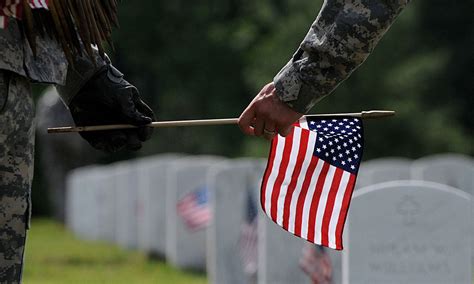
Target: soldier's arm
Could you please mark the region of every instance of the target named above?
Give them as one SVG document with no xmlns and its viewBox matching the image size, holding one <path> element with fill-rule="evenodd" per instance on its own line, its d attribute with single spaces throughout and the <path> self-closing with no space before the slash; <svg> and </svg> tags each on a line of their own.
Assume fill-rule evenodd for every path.
<svg viewBox="0 0 474 284">
<path fill-rule="evenodd" d="M 307 113 L 317 102 L 330 93 L 353 72 L 356 68 L 362 64 L 405 6 L 408 4 L 409 0 L 326 0 L 316 20 L 298 50 L 290 61 L 274 78 L 275 91 L 277 96 L 291 108 L 300 113 Z"/>
<path fill-rule="evenodd" d="M 329 94 L 355 70 L 365 60 L 405 6 L 410 0 L 326 0 L 316 20 L 294 56 L 288 63 L 275 77 L 272 83 L 265 86 L 244 111 L 239 119 L 239 125 L 242 131 L 248 135 L 262 136 L 270 140 L 278 133 L 284 136 L 290 133 L 293 123 L 306 113 L 320 100 Z"/>
<path fill-rule="evenodd" d="M 74 58 L 74 63 L 69 65 L 65 86 L 57 86 L 59 94 L 68 107 L 76 124 L 81 126 L 90 125 L 113 124 L 132 124 L 136 126 L 145 126 L 154 120 L 154 112 L 141 100 L 137 88 L 125 80 L 123 74 L 112 65 L 108 57 L 101 58 L 95 50 L 94 61 L 87 55 Z M 152 129 L 147 127 L 140 127 L 136 129 L 123 131 L 102 131 L 79 134 L 95 148 L 108 152 L 116 152 L 123 149 L 134 150 L 141 148 L 143 142 L 151 137 Z"/>
</svg>

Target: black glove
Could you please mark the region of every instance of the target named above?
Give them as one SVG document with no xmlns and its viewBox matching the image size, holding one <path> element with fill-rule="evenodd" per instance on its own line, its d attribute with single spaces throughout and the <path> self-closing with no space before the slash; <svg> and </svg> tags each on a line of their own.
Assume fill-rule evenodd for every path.
<svg viewBox="0 0 474 284">
<path fill-rule="evenodd" d="M 70 111 L 77 126 L 97 125 L 108 124 L 131 124 L 137 126 L 143 126 L 149 124 L 155 119 L 153 111 L 140 99 L 137 88 L 132 85 L 123 78 L 123 74 L 111 65 L 106 65 L 93 77 L 87 83 L 74 97 L 69 104 Z M 148 140 L 152 134 L 152 128 L 148 127 L 142 127 L 135 129 L 89 132 L 81 132 L 80 135 L 91 144 L 94 148 L 108 152 L 116 152 L 124 149 L 133 150 L 137 150 L 141 148 L 142 142 Z"/>
</svg>

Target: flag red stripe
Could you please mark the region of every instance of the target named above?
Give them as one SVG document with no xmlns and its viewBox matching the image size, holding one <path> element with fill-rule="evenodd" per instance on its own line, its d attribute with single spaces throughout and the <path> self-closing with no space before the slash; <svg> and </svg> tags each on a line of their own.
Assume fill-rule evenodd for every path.
<svg viewBox="0 0 474 284">
<path fill-rule="evenodd" d="M 263 208 L 264 212 L 267 212 L 267 209 L 265 205 L 266 199 L 266 195 L 268 180 L 271 173 L 272 172 L 275 159 L 275 157 L 278 141 L 278 137 L 275 137 L 272 141 L 272 143 L 270 151 L 269 162 L 268 160 L 266 171 L 265 169 L 264 177 L 262 181 L 261 193 L 260 195 L 261 207 Z"/>
<path fill-rule="evenodd" d="M 338 191 L 342 176 L 343 170 L 337 168 L 333 178 L 325 209 L 322 225 L 321 232 L 322 236 L 321 237 L 321 244 L 324 246 L 328 246 L 328 236 L 329 226 L 335 202 L 336 196 Z"/>
<path fill-rule="evenodd" d="M 301 236 L 301 231 L 303 215 L 303 209 L 310 183 L 311 183 L 311 178 L 313 174 L 319 159 L 317 157 L 313 156 L 309 165 L 308 168 L 302 187 L 298 200 L 297 204 L 295 220 L 295 235 L 300 236 Z"/>
<path fill-rule="evenodd" d="M 330 164 L 326 162 L 324 162 L 323 167 L 317 181 L 315 192 L 312 200 L 309 214 L 308 227 L 308 237 L 307 239 L 312 242 L 314 242 L 315 230 L 315 225 L 317 213 L 320 208 L 318 208 L 320 199 L 323 189 L 327 174 L 329 170 L 330 166 Z"/>
<path fill-rule="evenodd" d="M 23 13 L 23 9 L 22 5 L 18 2 L 18 3 L 15 8 L 16 8 L 16 16 L 18 19 L 22 19 Z"/>
<path fill-rule="evenodd" d="M 286 174 L 290 157 L 293 141 L 294 129 L 293 132 L 288 135 L 285 140 L 285 143 L 281 162 L 278 175 L 274 186 L 271 198 L 271 217 L 275 222 L 277 219 L 278 205 L 278 201 L 281 189 L 282 184 Z"/>
<path fill-rule="evenodd" d="M 344 227 L 352 195 L 354 186 L 355 185 L 356 177 L 355 175 L 351 174 L 348 182 L 341 209 L 338 222 L 336 229 L 336 248 L 337 250 L 341 250 L 343 249 L 342 244 L 342 234 Z"/>
<path fill-rule="evenodd" d="M 296 187 L 301 171 L 304 160 L 306 156 L 307 146 L 308 148 L 309 132 L 302 129 L 301 134 L 301 138 L 300 147 L 298 151 L 298 154 L 296 162 L 296 166 L 293 173 L 290 183 L 288 186 L 284 207 L 283 222 L 283 229 L 288 230 L 291 200 L 292 200 L 294 191 Z"/>
</svg>

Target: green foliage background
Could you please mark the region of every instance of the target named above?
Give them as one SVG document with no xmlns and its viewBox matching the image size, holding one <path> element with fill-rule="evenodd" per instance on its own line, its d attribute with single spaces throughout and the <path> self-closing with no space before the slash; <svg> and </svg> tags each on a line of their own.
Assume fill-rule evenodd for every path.
<svg viewBox="0 0 474 284">
<path fill-rule="evenodd" d="M 115 62 L 138 87 L 157 112 L 159 119 L 184 119 L 238 116 L 263 85 L 269 82 L 295 51 L 318 13 L 322 2 L 305 0 L 204 0 L 199 2 L 143 0 L 121 2 L 121 28 L 115 34 L 116 51 L 113 55 Z M 447 1 L 434 0 L 430 1 L 413 1 L 382 40 L 373 54 L 362 67 L 333 94 L 315 107 L 313 113 L 346 112 L 373 109 L 392 109 L 398 112 L 396 118 L 367 122 L 365 159 L 387 156 L 417 157 L 438 152 L 455 152 L 473 154 L 473 112 L 474 26 L 472 18 L 473 1 L 456 1 L 456 5 Z M 267 143 L 256 139 L 246 138 L 234 127 L 208 127 L 204 128 L 158 130 L 152 143 L 148 143 L 140 155 L 171 151 L 199 154 L 219 154 L 229 156 L 266 156 Z"/>
</svg>

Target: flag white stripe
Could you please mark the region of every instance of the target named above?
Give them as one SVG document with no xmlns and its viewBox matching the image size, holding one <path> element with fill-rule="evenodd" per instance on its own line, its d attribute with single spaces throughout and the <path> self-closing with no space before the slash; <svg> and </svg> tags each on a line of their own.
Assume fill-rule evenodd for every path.
<svg viewBox="0 0 474 284">
<path fill-rule="evenodd" d="M 3 11 L 4 15 L 8 17 L 11 16 L 10 9 L 9 11 L 11 4 L 12 6 L 12 2 L 11 1 L 13 0 L 6 0 L 5 7 L 4 5 Z"/>
<path fill-rule="evenodd" d="M 204 206 L 198 206 L 200 207 L 194 206 L 186 206 L 188 207 L 179 208 L 179 209 L 183 215 L 191 215 L 195 213 L 193 212 L 203 211 L 201 210 L 206 210 L 206 207 Z"/>
<path fill-rule="evenodd" d="M 313 157 L 314 149 L 316 141 L 316 133 L 310 131 L 308 139 L 308 146 L 306 150 L 305 156 L 301 171 L 297 181 L 290 205 L 290 211 L 288 228 L 291 233 L 295 233 L 295 224 L 297 205 L 302 188 L 303 183 L 310 163 Z"/>
<path fill-rule="evenodd" d="M 300 145 L 301 133 L 301 128 L 295 126 L 293 133 L 293 141 L 288 164 L 285 174 L 285 176 L 280 189 L 280 194 L 277 201 L 277 222 L 281 227 L 283 224 L 284 206 L 287 193 L 288 187 L 291 181 L 292 176 L 296 163 L 299 149 Z"/>
<path fill-rule="evenodd" d="M 341 209 L 343 200 L 345 194 L 348 189 L 348 185 L 351 173 L 343 171 L 343 173 L 334 204 L 334 208 L 331 217 L 328 233 L 329 234 L 328 239 L 328 243 L 330 248 L 336 248 L 336 230 L 338 223 Z"/>
<path fill-rule="evenodd" d="M 274 184 L 278 175 L 281 161 L 283 154 L 284 147 L 285 143 L 285 138 L 281 136 L 277 135 L 277 146 L 276 151 L 274 157 L 273 166 L 269 175 L 267 183 L 267 187 L 265 190 L 265 210 L 267 214 L 267 215 L 271 217 L 271 201 Z"/>
<path fill-rule="evenodd" d="M 301 128 L 306 129 L 308 130 L 309 128 L 308 126 L 306 117 L 302 117 L 299 122 Z"/>
<path fill-rule="evenodd" d="M 198 222 L 200 221 L 209 219 L 211 215 L 209 211 L 204 211 L 202 212 L 196 212 L 192 214 L 186 215 L 189 217 L 193 217 L 192 220 L 194 222 Z"/>
<path fill-rule="evenodd" d="M 316 186 L 317 182 L 322 170 L 323 166 L 325 163 L 322 159 L 318 159 L 318 161 L 314 171 L 311 177 L 311 181 L 309 187 L 305 200 L 304 204 L 302 217 L 301 236 L 307 240 L 309 226 L 309 222 L 310 210 L 312 202 L 312 200 L 316 190 Z"/>
<path fill-rule="evenodd" d="M 3 14 L 4 12 L 5 16 L 14 17 L 16 18 L 18 16 L 17 13 L 17 6 L 19 5 L 20 1 L 21 0 L 7 0 L 4 8 L 3 9 Z"/>
<path fill-rule="evenodd" d="M 331 165 L 330 166 L 324 183 L 323 188 L 319 202 L 318 207 L 316 219 L 314 228 L 315 230 L 315 240 L 314 238 L 315 243 L 321 244 L 322 236 L 321 234 L 322 230 L 322 224 L 324 215 L 326 208 L 328 196 L 333 182 L 334 176 L 335 173 L 337 168 Z"/>
<path fill-rule="evenodd" d="M 45 8 L 43 9 L 48 9 L 46 2 L 46 0 L 30 0 L 30 7 L 34 9 Z"/>
<path fill-rule="evenodd" d="M 192 214 L 186 214 L 181 216 L 186 217 L 187 217 L 187 221 L 194 224 L 194 223 L 198 224 L 204 221 L 206 221 L 210 219 L 211 217 L 211 213 L 208 211 L 207 211 L 197 212 L 197 211 Z"/>
<path fill-rule="evenodd" d="M 2 16 L 0 16 L 0 29 L 2 29 L 6 28 L 6 17 Z"/>
</svg>

